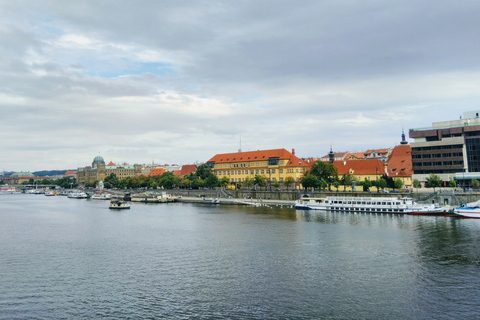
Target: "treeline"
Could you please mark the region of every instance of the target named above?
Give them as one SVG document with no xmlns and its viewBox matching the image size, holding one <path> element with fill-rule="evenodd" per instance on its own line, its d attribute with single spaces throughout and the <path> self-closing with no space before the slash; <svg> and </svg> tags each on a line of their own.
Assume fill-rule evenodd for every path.
<svg viewBox="0 0 480 320">
<path fill-rule="evenodd" d="M 77 179 L 69 177 L 63 177 L 65 178 L 55 179 L 51 179 L 45 178 L 40 180 L 32 179 L 34 178 L 29 179 L 29 181 L 22 182 L 22 185 L 36 185 L 34 184 L 43 185 L 52 185 L 59 186 L 63 188 L 74 188 L 78 187 Z"/>
<path fill-rule="evenodd" d="M 337 191 L 341 185 L 345 191 L 347 187 L 355 186 L 363 188 L 363 191 L 368 191 L 371 187 L 375 187 L 379 190 L 387 188 L 396 189 L 400 189 L 404 187 L 403 182 L 400 178 L 393 179 L 385 174 L 381 175 L 378 180 L 368 180 L 366 177 L 363 181 L 357 179 L 353 174 L 349 173 L 345 174 L 341 177 L 339 177 L 337 169 L 333 164 L 320 161 L 316 161 L 312 166 L 309 171 L 305 173 L 301 179 L 301 183 L 304 188 L 323 189 L 331 189 L 333 186 Z M 435 188 L 444 186 L 445 184 L 436 174 L 432 174 L 425 180 L 425 187 L 430 188 Z M 413 182 L 413 188 L 422 188 L 422 183 L 416 179 Z M 450 187 L 456 187 L 456 182 L 451 178 L 446 185 Z"/>
</svg>

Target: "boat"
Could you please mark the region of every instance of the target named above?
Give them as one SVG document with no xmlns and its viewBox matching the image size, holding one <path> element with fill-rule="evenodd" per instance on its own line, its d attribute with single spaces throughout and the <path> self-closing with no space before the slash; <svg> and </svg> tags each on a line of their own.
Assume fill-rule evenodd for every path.
<svg viewBox="0 0 480 320">
<path fill-rule="evenodd" d="M 468 218 L 480 218 L 480 200 L 474 202 L 468 203 L 460 207 L 455 208 L 454 211 L 455 214 L 461 217 Z"/>
<path fill-rule="evenodd" d="M 112 195 L 109 193 L 96 193 L 91 196 L 92 201 L 93 200 L 108 200 L 112 199 Z"/>
<path fill-rule="evenodd" d="M 68 194 L 68 198 L 83 199 L 89 198 L 88 197 L 88 196 L 85 192 L 77 191 L 76 192 L 72 192 Z"/>
<path fill-rule="evenodd" d="M 130 209 L 130 203 L 122 200 L 115 199 L 110 202 L 109 208 L 112 209 Z"/>
<path fill-rule="evenodd" d="M 56 194 L 54 191 L 50 190 L 46 190 L 44 194 L 46 196 L 55 196 Z"/>
<path fill-rule="evenodd" d="M 131 201 L 134 202 L 157 203 L 162 203 L 173 202 L 176 200 L 172 195 L 165 193 L 167 192 L 162 192 L 161 194 L 155 193 L 145 193 L 135 194 L 131 196 Z"/>
<path fill-rule="evenodd" d="M 10 193 L 10 194 L 19 192 L 16 187 L 12 186 L 8 186 L 8 184 L 0 186 L 0 192 L 5 193 Z"/>
<path fill-rule="evenodd" d="M 396 213 L 405 214 L 409 208 L 414 206 L 413 200 L 410 198 L 388 197 L 343 197 L 332 196 L 324 198 L 302 198 L 301 200 L 297 200 L 295 207 L 298 210 L 317 210 L 336 211 L 359 212 L 384 213 Z"/>
<path fill-rule="evenodd" d="M 203 203 L 210 204 L 220 204 L 220 202 L 218 198 L 212 198 L 206 199 L 205 197 L 201 200 L 203 200 Z"/>
<path fill-rule="evenodd" d="M 411 215 L 423 215 L 442 216 L 447 214 L 450 208 L 449 206 L 440 207 L 434 204 L 423 205 L 414 203 L 414 205 L 406 210 L 405 213 Z"/>
</svg>

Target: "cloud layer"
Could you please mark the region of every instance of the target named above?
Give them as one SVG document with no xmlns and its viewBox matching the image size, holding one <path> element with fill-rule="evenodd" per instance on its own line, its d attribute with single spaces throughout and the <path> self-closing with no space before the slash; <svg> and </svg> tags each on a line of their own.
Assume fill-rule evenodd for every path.
<svg viewBox="0 0 480 320">
<path fill-rule="evenodd" d="M 0 24 L 0 110 L 2 169 L 13 171 L 73 168 L 88 165 L 99 152 L 107 161 L 138 163 L 189 163 L 206 161 L 215 154 L 236 151 L 241 146 L 243 150 L 294 148 L 300 157 L 322 156 L 328 152 L 331 144 L 336 151 L 352 151 L 393 146 L 399 143 L 402 129 L 430 126 L 432 122 L 457 119 L 463 111 L 476 110 L 480 92 L 479 3 L 475 1 L 452 2 L 448 1 L 404 1 L 400 3 L 380 1 L 247 1 L 235 2 L 213 1 L 20 1 L 0 2 L 2 17 Z"/>
</svg>

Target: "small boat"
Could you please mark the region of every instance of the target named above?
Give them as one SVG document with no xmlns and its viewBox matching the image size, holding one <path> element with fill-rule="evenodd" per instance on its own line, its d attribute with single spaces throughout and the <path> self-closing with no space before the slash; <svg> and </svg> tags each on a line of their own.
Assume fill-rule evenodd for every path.
<svg viewBox="0 0 480 320">
<path fill-rule="evenodd" d="M 92 201 L 93 200 L 110 200 L 112 197 L 112 195 L 108 193 L 96 193 L 91 196 Z"/>
<path fill-rule="evenodd" d="M 55 196 L 56 194 L 54 191 L 50 190 L 46 190 L 44 195 L 47 196 Z"/>
<path fill-rule="evenodd" d="M 203 198 L 203 203 L 210 204 L 220 204 L 220 202 L 218 198 L 212 199 L 214 198 L 208 198 L 210 199 Z"/>
<path fill-rule="evenodd" d="M 76 192 L 72 192 L 68 194 L 68 198 L 83 199 L 89 198 L 88 197 L 88 195 L 84 192 L 78 191 Z"/>
<path fill-rule="evenodd" d="M 442 216 L 447 214 L 449 210 L 449 207 L 440 207 L 432 204 L 430 205 L 423 205 L 415 204 L 414 206 L 410 207 L 405 210 L 405 213 L 411 215 L 427 215 L 438 216 Z"/>
<path fill-rule="evenodd" d="M 130 203 L 125 201 L 116 199 L 111 201 L 109 207 L 111 209 L 130 209 Z"/>
<path fill-rule="evenodd" d="M 480 200 L 477 200 L 479 201 L 468 203 L 460 207 L 455 208 L 454 211 L 455 214 L 461 217 L 468 218 L 480 218 Z"/>
<path fill-rule="evenodd" d="M 16 193 L 18 192 L 17 188 L 13 186 L 3 185 L 1 186 L 0 187 L 0 192 L 8 193 L 13 194 L 11 193 Z"/>
</svg>

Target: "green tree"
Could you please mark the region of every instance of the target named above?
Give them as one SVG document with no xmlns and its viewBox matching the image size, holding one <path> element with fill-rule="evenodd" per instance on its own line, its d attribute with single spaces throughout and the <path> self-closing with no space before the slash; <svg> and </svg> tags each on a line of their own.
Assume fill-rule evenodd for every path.
<svg viewBox="0 0 480 320">
<path fill-rule="evenodd" d="M 204 181 L 204 185 L 207 187 L 216 187 L 218 185 L 219 181 L 216 175 L 212 174 L 210 174 Z"/>
<path fill-rule="evenodd" d="M 319 187 L 320 185 L 320 180 L 315 175 L 311 174 L 308 175 L 303 177 L 302 177 L 300 181 L 303 187 L 303 188 L 307 189 L 310 188 L 314 189 Z"/>
<path fill-rule="evenodd" d="M 387 182 L 383 177 L 379 179 L 377 183 L 377 186 L 378 188 L 383 190 L 384 189 L 387 187 Z"/>
<path fill-rule="evenodd" d="M 418 189 L 422 188 L 422 184 L 418 179 L 414 179 L 413 182 L 413 187 L 417 189 Z"/>
<path fill-rule="evenodd" d="M 477 188 L 479 187 L 479 181 L 475 179 L 472 179 L 471 184 L 472 188 L 476 189 Z"/>
<path fill-rule="evenodd" d="M 399 189 L 403 187 L 403 183 L 401 179 L 400 178 L 396 178 L 398 179 L 395 179 L 394 184 L 395 189 Z"/>
<path fill-rule="evenodd" d="M 276 179 L 273 184 L 274 186 L 274 188 L 278 189 L 280 186 L 280 184 Z"/>
<path fill-rule="evenodd" d="M 372 181 L 366 178 L 365 178 L 362 185 L 363 187 L 363 191 L 368 191 L 372 186 Z"/>
<path fill-rule="evenodd" d="M 442 185 L 442 180 L 438 176 L 434 174 L 430 174 L 430 175 L 426 180 L 426 184 L 424 185 L 428 188 L 433 188 L 435 193 L 435 188 L 443 186 Z"/>
<path fill-rule="evenodd" d="M 332 185 L 336 188 L 336 190 L 337 192 L 340 185 L 340 183 L 337 179 L 336 181 L 334 181 Z"/>
<path fill-rule="evenodd" d="M 454 179 L 452 178 L 450 178 L 448 184 L 449 187 L 455 188 L 457 185 Z"/>
<path fill-rule="evenodd" d="M 287 188 L 287 192 L 289 188 L 295 181 L 295 179 L 293 177 L 289 176 L 287 177 L 286 177 L 284 181 L 284 184 Z"/>
<path fill-rule="evenodd" d="M 196 168 L 196 175 L 202 179 L 203 180 L 207 179 L 210 174 L 212 174 L 212 169 L 206 164 L 202 164 Z"/>
<path fill-rule="evenodd" d="M 229 178 L 225 176 L 224 177 L 223 176 L 221 180 L 220 178 L 220 184 L 222 187 L 226 187 L 230 182 Z"/>
<path fill-rule="evenodd" d="M 341 183 L 344 187 L 344 191 L 346 190 L 346 186 L 351 186 L 353 182 L 354 180 L 355 182 L 355 177 L 350 173 L 346 174 L 344 174 L 341 179 Z"/>
<path fill-rule="evenodd" d="M 328 184 L 325 180 L 321 180 L 320 184 L 320 188 L 323 190 L 327 189 L 328 188 Z"/>
<path fill-rule="evenodd" d="M 251 188 L 254 184 L 254 180 L 249 177 L 245 178 L 244 184 L 247 188 Z"/>
<path fill-rule="evenodd" d="M 107 186 L 107 185 L 111 188 L 115 188 L 119 186 L 119 181 L 115 173 L 111 173 L 111 174 L 106 177 L 105 177 L 104 181 L 104 185 Z"/>
<path fill-rule="evenodd" d="M 320 182 L 320 180 L 324 180 L 328 183 L 329 189 L 338 173 L 337 168 L 331 163 L 327 163 L 323 161 L 319 160 L 317 160 L 311 167 L 309 172 L 307 172 L 304 176 L 313 175 L 317 177 Z"/>
<path fill-rule="evenodd" d="M 256 175 L 254 178 L 254 183 L 260 187 L 266 186 L 267 182 L 267 177 L 263 175 Z"/>
</svg>

